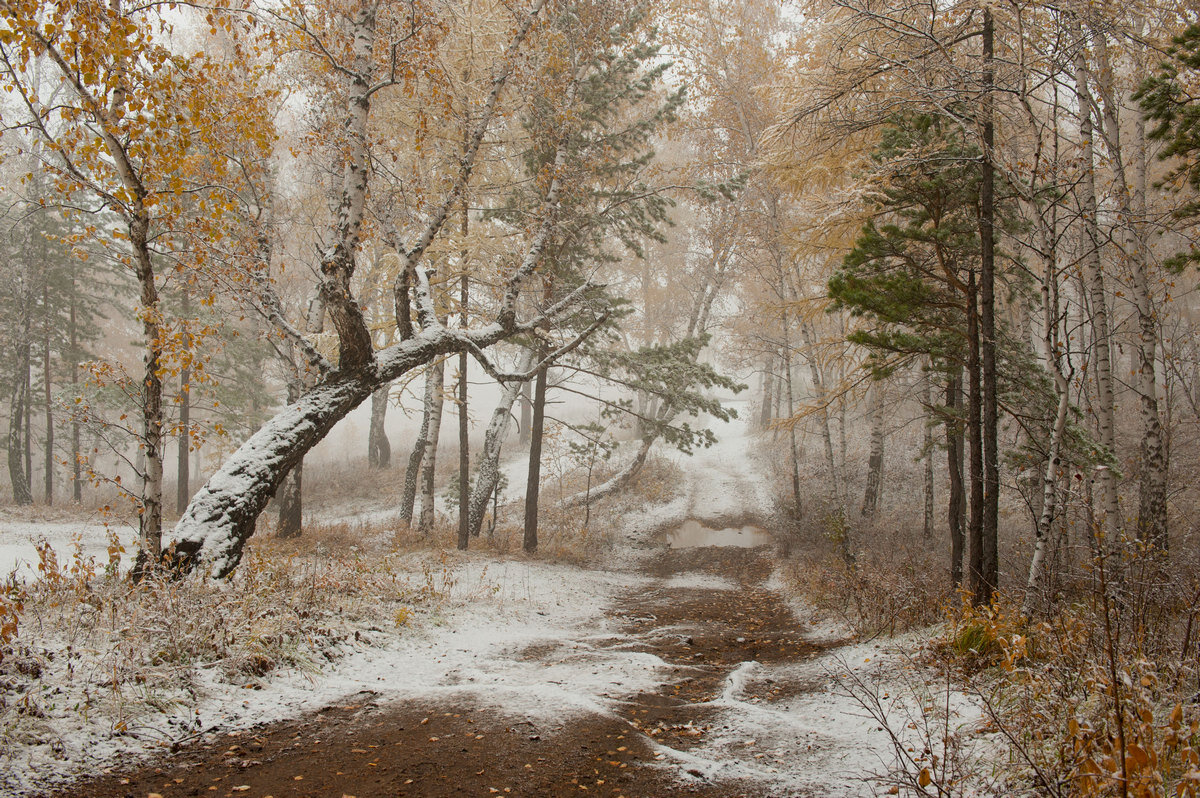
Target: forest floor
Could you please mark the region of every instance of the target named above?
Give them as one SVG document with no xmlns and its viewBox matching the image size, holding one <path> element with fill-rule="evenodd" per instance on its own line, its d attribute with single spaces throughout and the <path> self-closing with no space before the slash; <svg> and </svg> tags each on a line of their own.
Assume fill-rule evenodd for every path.
<svg viewBox="0 0 1200 798">
<path fill-rule="evenodd" d="M 458 560 L 456 579 L 490 588 L 468 590 L 471 600 L 409 634 L 399 644 L 365 648 L 314 674 L 258 682 L 211 696 L 202 732 L 167 749 L 125 752 L 125 757 L 95 757 L 80 781 L 40 795 L 106 798 L 194 796 L 357 796 L 545 795 L 860 796 L 894 794 L 895 732 L 903 736 L 914 706 L 930 699 L 913 658 L 917 638 L 859 642 L 798 606 L 780 584 L 768 492 L 747 451 L 751 442 L 743 421 L 722 432 L 721 444 L 684 461 L 685 480 L 672 503 L 631 515 L 607 562 L 576 566 L 517 559 L 498 562 Z M 957 727 L 979 723 L 968 707 L 950 720 Z M 866 711 L 879 698 L 890 721 Z"/>
</svg>

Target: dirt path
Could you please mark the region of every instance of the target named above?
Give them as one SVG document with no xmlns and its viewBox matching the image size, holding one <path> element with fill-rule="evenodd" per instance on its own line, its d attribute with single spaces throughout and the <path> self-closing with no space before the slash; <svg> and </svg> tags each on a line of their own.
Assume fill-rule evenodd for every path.
<svg viewBox="0 0 1200 798">
<path fill-rule="evenodd" d="M 163 757 L 157 764 L 105 774 L 54 795 L 144 798 L 149 795 L 234 797 L 525 795 L 597 794 L 611 796 L 699 795 L 708 796 L 820 794 L 782 789 L 771 777 L 793 752 L 796 740 L 756 739 L 743 721 L 748 712 L 772 713 L 772 705 L 806 689 L 804 681 L 781 679 L 771 666 L 801 662 L 823 648 L 805 639 L 780 595 L 766 587 L 771 568 L 769 547 L 668 548 L 664 540 L 639 566 L 648 578 L 621 594 L 597 622 L 598 635 L 582 629 L 578 639 L 536 643 L 507 653 L 516 660 L 552 668 L 598 651 L 638 652 L 661 661 L 666 677 L 654 691 L 629 692 L 616 683 L 607 694 L 613 713 L 566 711 L 556 723 L 514 716 L 461 696 L 453 701 L 382 701 L 368 691 L 300 720 L 214 736 Z"/>
</svg>

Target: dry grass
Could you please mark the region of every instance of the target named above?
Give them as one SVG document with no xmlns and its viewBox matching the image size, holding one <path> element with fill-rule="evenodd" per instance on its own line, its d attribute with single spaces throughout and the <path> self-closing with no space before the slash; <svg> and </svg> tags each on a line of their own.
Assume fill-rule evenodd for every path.
<svg viewBox="0 0 1200 798">
<path fill-rule="evenodd" d="M 310 672 L 353 651 L 358 646 L 388 639 L 418 615 L 432 611 L 455 591 L 454 565 L 435 554 L 415 559 L 404 550 L 362 542 L 361 531 L 335 528 L 312 530 L 300 547 L 267 540 L 252 546 L 234 576 L 229 581 L 148 579 L 136 586 L 118 572 L 115 548 L 112 561 L 100 567 L 77 552 L 70 563 L 58 564 L 48 546 L 43 549 L 40 580 L 21 588 L 10 582 L 5 601 L 19 599 L 20 616 L 4 616 L 19 623 L 0 645 L 0 738 L 26 742 L 48 732 L 42 718 L 67 711 L 118 733 L 133 732 L 142 718 L 196 704 L 208 678 L 248 687 L 279 668 Z"/>
</svg>

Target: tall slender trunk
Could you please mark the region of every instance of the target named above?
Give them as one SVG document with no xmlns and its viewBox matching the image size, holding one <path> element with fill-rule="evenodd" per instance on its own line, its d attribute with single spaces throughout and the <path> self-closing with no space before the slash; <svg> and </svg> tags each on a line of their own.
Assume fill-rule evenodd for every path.
<svg viewBox="0 0 1200 798">
<path fill-rule="evenodd" d="M 1099 61 L 1098 90 L 1103 99 L 1101 117 L 1102 129 L 1114 175 L 1114 189 L 1123 233 L 1122 250 L 1131 275 L 1131 284 L 1137 319 L 1138 338 L 1133 353 L 1134 386 L 1139 398 L 1142 433 L 1140 446 L 1138 536 L 1163 552 L 1168 548 L 1167 513 L 1167 460 L 1158 400 L 1157 349 L 1159 334 L 1150 278 L 1152 255 L 1146 229 L 1146 201 L 1147 181 L 1145 122 L 1140 113 L 1133 113 L 1132 176 L 1126 166 L 1126 154 L 1121 141 L 1122 127 L 1118 116 L 1119 98 L 1111 80 L 1112 70 L 1105 33 L 1097 31 L 1093 36 Z M 1136 52 L 1135 60 L 1142 60 Z"/>
<path fill-rule="evenodd" d="M 764 360 L 762 382 L 762 403 L 759 416 L 759 426 L 765 430 L 772 422 L 774 375 L 774 357 L 769 357 Z"/>
<path fill-rule="evenodd" d="M 974 269 L 969 273 L 967 297 L 968 345 L 968 421 L 969 443 L 969 514 L 968 531 L 969 553 L 968 586 L 975 604 L 986 603 L 991 597 L 983 573 L 984 555 L 983 547 L 984 483 L 984 457 L 982 427 L 982 390 L 978 303 L 978 289 Z"/>
<path fill-rule="evenodd" d="M 923 466 L 923 497 L 924 515 L 923 534 L 926 539 L 931 539 L 933 535 L 935 522 L 934 469 L 934 440 L 933 436 L 934 402 L 932 375 L 927 365 L 925 380 L 923 402 L 927 412 L 923 434 L 923 450 L 925 454 Z"/>
<path fill-rule="evenodd" d="M 538 545 L 538 510 L 539 500 L 541 456 L 544 428 L 544 415 L 549 367 L 545 366 L 538 371 L 534 390 L 529 459 L 525 503 L 523 549 L 529 553 L 534 553 Z"/>
<path fill-rule="evenodd" d="M 479 457 L 476 478 L 471 490 L 468 516 L 470 535 L 479 536 L 487 505 L 496 492 L 500 474 L 499 467 L 500 451 L 510 430 L 512 407 L 526 382 L 504 384 L 501 398 L 494 410 L 485 434 L 483 449 Z M 527 350 L 519 362 L 517 368 L 518 373 L 527 371 L 534 364 L 533 353 Z"/>
<path fill-rule="evenodd" d="M 982 433 L 984 464 L 983 483 L 983 512 L 981 526 L 980 603 L 990 603 L 998 587 L 998 525 L 999 503 L 998 397 L 996 354 L 994 212 L 994 182 L 993 149 L 994 145 L 993 92 L 994 73 L 993 56 L 994 22 L 990 8 L 985 5 L 983 15 L 983 72 L 984 92 L 982 100 L 983 128 L 983 156 L 981 168 L 980 209 L 981 268 L 980 273 L 980 337 L 982 380 Z"/>
<path fill-rule="evenodd" d="M 1075 57 L 1075 87 L 1079 111 L 1079 125 L 1082 154 L 1083 174 L 1078 184 L 1084 239 L 1082 243 L 1084 275 L 1090 299 L 1095 369 L 1096 409 L 1099 442 L 1106 456 L 1115 456 L 1115 409 L 1110 330 L 1107 308 L 1107 294 L 1100 252 L 1102 238 L 1098 228 L 1092 115 L 1092 103 L 1084 54 L 1081 50 Z M 1113 467 L 1106 465 L 1098 468 L 1096 477 L 1101 489 L 1102 514 L 1099 520 L 1109 546 L 1117 544 L 1120 516 L 1116 477 Z M 1077 22 L 1074 30 L 1077 40 L 1083 40 Z"/>
<path fill-rule="evenodd" d="M 18 505 L 32 505 L 33 499 L 25 473 L 22 446 L 22 426 L 24 422 L 26 388 L 19 369 L 17 373 L 18 379 L 14 385 L 10 408 L 8 439 L 8 464 L 14 502 Z"/>
<path fill-rule="evenodd" d="M 71 279 L 68 331 L 70 351 L 68 364 L 73 396 L 79 396 L 80 347 L 78 328 L 77 286 L 74 273 Z M 81 444 L 81 425 L 76 415 L 72 413 L 71 432 L 71 463 L 72 497 L 74 502 L 78 503 L 82 501 Z"/>
<path fill-rule="evenodd" d="M 870 427 L 870 449 L 866 482 L 860 513 L 865 518 L 872 518 L 877 512 L 881 486 L 884 456 L 885 437 L 884 432 L 884 419 L 882 409 L 882 386 L 876 381 L 870 386 L 868 399 Z"/>
<path fill-rule="evenodd" d="M 192 346 L 191 334 L 186 329 L 186 325 L 190 324 L 190 293 L 186 285 L 182 289 L 181 304 L 181 322 L 185 327 L 183 338 L 183 346 L 184 364 L 180 372 L 179 395 L 180 428 L 177 446 L 177 487 L 176 504 L 178 513 L 182 514 L 190 497 L 190 450 L 191 446 L 190 421 L 190 369 L 187 358 Z"/>
<path fill-rule="evenodd" d="M 465 351 L 459 354 L 458 409 L 459 473 L 458 530 L 458 548 L 465 551 L 468 547 L 471 534 L 470 519 L 470 461 L 468 395 L 468 357 Z M 461 326 L 465 329 L 468 325 L 469 279 L 466 270 L 467 252 L 464 248 L 462 255 L 464 269 L 461 279 L 460 292 Z M 469 228 L 469 215 L 465 199 L 462 207 L 461 230 L 465 241 Z"/>
<path fill-rule="evenodd" d="M 830 483 L 830 500 L 835 505 L 841 505 L 842 499 L 838 476 L 839 473 L 835 456 L 828 403 L 823 376 L 815 355 L 814 337 L 807 321 L 801 322 L 801 333 L 805 345 L 812 354 L 808 359 L 809 367 L 817 402 L 822 409 L 818 417 L 825 451 Z"/>
<path fill-rule="evenodd" d="M 532 421 L 532 380 L 527 380 L 521 384 L 520 405 L 521 408 L 518 443 L 523 446 L 530 443 L 530 429 Z"/>
<path fill-rule="evenodd" d="M 432 406 L 430 410 L 428 437 L 421 473 L 421 488 L 420 507 L 418 515 L 418 531 L 421 536 L 428 536 L 432 531 L 435 518 L 435 492 L 436 462 L 439 444 L 441 421 L 443 413 L 444 399 L 443 391 L 444 385 L 445 360 L 441 359 L 433 366 L 435 388 Z"/>
<path fill-rule="evenodd" d="M 433 363 L 426 366 L 422 421 L 407 464 L 404 486 L 400 508 L 400 517 L 406 523 L 411 525 L 417 492 L 420 471 L 426 449 L 428 445 L 435 398 L 440 386 L 437 382 L 437 373 Z"/>
<path fill-rule="evenodd" d="M 368 437 L 368 467 L 383 469 L 390 467 L 391 449 L 390 442 L 387 436 L 385 423 L 391 383 L 382 386 L 372 393 L 370 412 L 370 421 Z"/>
<path fill-rule="evenodd" d="M 794 513 L 798 515 L 802 509 L 796 430 L 796 425 L 792 420 L 795 414 L 795 400 L 790 340 L 788 333 L 789 316 L 787 310 L 787 297 L 785 288 L 785 302 L 782 317 L 782 323 L 783 345 L 781 350 L 783 367 L 786 379 L 788 426 L 789 460 L 792 488 L 792 508 Z"/>
<path fill-rule="evenodd" d="M 24 331 L 22 349 L 22 383 L 24 392 L 22 399 L 23 417 L 21 447 L 24 469 L 25 488 L 32 497 L 32 439 L 33 435 L 32 416 L 33 394 L 32 324 L 31 315 L 32 293 L 27 293 L 24 314 Z"/>
<path fill-rule="evenodd" d="M 965 539 L 964 521 L 967 505 L 964 481 L 965 439 L 962 417 L 962 367 L 954 364 L 946 385 L 946 400 L 948 415 L 945 427 L 949 490 L 947 516 L 951 548 L 951 579 L 954 586 L 963 584 L 963 574 Z"/>
<path fill-rule="evenodd" d="M 43 339 L 42 365 L 43 369 L 43 400 L 46 431 L 44 471 L 44 498 L 47 506 L 52 506 L 54 501 L 55 426 L 52 396 L 51 341 L 51 332 L 48 282 L 43 276 L 42 289 Z"/>
</svg>

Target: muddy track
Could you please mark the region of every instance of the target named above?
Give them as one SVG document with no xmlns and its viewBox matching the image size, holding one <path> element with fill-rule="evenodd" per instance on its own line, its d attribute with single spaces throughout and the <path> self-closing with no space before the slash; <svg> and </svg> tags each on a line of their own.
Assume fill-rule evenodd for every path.
<svg viewBox="0 0 1200 798">
<path fill-rule="evenodd" d="M 666 678 L 654 692 L 612 695 L 612 715 L 567 715 L 550 726 L 483 708 L 464 697 L 456 703 L 410 701 L 379 703 L 367 692 L 307 717 L 246 731 L 219 734 L 162 757 L 157 763 L 106 773 L 53 795 L 103 798 L 195 796 L 248 797 L 528 795 L 594 794 L 616 796 L 696 795 L 700 796 L 793 795 L 763 781 L 786 751 L 740 734 L 730 708 L 754 704 L 769 712 L 771 703 L 809 688 L 804 683 L 780 681 L 769 666 L 805 660 L 824 648 L 805 639 L 782 598 L 766 586 L 771 572 L 770 549 L 730 547 L 663 548 L 642 561 L 649 579 L 642 588 L 624 592 L 608 610 L 604 635 L 586 637 L 586 646 L 647 653 L 666 662 Z M 567 646 L 540 643 L 510 653 L 512 657 L 549 664 L 572 655 Z M 704 766 L 715 750 L 723 764 L 718 770 Z M 703 747 L 709 758 L 692 756 Z"/>
</svg>

